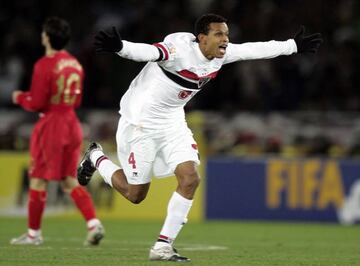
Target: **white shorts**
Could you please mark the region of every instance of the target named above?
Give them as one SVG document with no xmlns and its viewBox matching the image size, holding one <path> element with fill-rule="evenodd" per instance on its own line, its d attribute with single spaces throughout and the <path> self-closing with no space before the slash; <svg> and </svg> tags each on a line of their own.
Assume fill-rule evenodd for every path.
<svg viewBox="0 0 360 266">
<path fill-rule="evenodd" d="M 116 135 L 118 158 L 126 176 L 129 184 L 145 184 L 150 182 L 153 175 L 158 178 L 172 176 L 178 164 L 188 161 L 192 161 L 199 165 L 200 163 L 197 145 L 193 138 L 192 133 L 185 122 L 176 124 L 169 129 L 147 129 L 136 126 L 129 123 L 124 118 L 120 118 Z"/>
</svg>

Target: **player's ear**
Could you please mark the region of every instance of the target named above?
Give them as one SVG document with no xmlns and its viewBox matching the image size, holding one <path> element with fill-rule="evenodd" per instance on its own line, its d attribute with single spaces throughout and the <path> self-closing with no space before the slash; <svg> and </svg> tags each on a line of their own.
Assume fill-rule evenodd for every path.
<svg viewBox="0 0 360 266">
<path fill-rule="evenodd" d="M 200 35 L 199 33 L 197 37 L 199 41 L 199 43 L 204 43 L 206 40 L 207 35 L 206 35 L 202 33 L 200 33 Z"/>
<path fill-rule="evenodd" d="M 46 33 L 45 31 L 42 31 L 41 35 L 42 43 L 43 45 L 47 45 L 49 42 L 49 37 Z"/>
</svg>

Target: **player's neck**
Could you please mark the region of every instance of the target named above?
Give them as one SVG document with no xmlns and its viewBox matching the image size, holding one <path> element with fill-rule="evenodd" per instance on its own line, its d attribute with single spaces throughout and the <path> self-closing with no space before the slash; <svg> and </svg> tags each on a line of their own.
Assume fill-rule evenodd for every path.
<svg viewBox="0 0 360 266">
<path fill-rule="evenodd" d="M 56 50 L 50 47 L 46 47 L 45 51 L 45 55 L 48 56 L 52 56 L 60 50 Z"/>
<path fill-rule="evenodd" d="M 209 53 L 205 46 L 200 43 L 199 42 L 199 47 L 201 52 L 206 59 L 210 60 L 214 59 L 214 56 Z"/>
</svg>

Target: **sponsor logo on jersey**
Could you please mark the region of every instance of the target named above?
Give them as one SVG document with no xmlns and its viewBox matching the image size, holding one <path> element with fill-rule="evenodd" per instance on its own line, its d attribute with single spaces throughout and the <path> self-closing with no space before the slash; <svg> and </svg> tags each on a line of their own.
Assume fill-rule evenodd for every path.
<svg viewBox="0 0 360 266">
<path fill-rule="evenodd" d="M 198 148 L 197 144 L 191 144 L 192 148 L 196 150 L 198 149 Z"/>
<path fill-rule="evenodd" d="M 178 97 L 180 99 L 184 99 L 188 97 L 192 94 L 192 91 L 184 90 L 183 90 L 179 92 Z"/>
<path fill-rule="evenodd" d="M 171 43 L 167 42 L 163 44 L 167 47 L 167 48 L 170 54 L 174 54 L 176 53 L 176 49 L 174 45 Z"/>
<path fill-rule="evenodd" d="M 200 78 L 198 84 L 198 88 L 201 88 L 202 87 L 212 79 L 210 77 L 206 77 L 204 78 Z"/>
</svg>

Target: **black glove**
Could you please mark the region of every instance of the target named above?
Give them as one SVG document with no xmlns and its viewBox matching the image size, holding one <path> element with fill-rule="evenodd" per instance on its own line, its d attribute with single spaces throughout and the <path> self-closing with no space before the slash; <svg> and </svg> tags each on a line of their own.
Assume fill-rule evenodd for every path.
<svg viewBox="0 0 360 266">
<path fill-rule="evenodd" d="M 297 46 L 297 52 L 300 53 L 316 53 L 320 45 L 323 41 L 322 37 L 320 33 L 316 33 L 311 35 L 305 36 L 304 34 L 305 30 L 305 26 L 301 26 L 298 32 L 295 34 L 294 39 Z"/>
<path fill-rule="evenodd" d="M 106 52 L 120 52 L 123 47 L 123 45 L 121 37 L 117 29 L 113 25 L 112 30 L 112 32 L 107 32 L 102 30 L 98 32 L 95 36 L 95 43 L 94 41 L 95 50 L 97 53 Z"/>
</svg>

